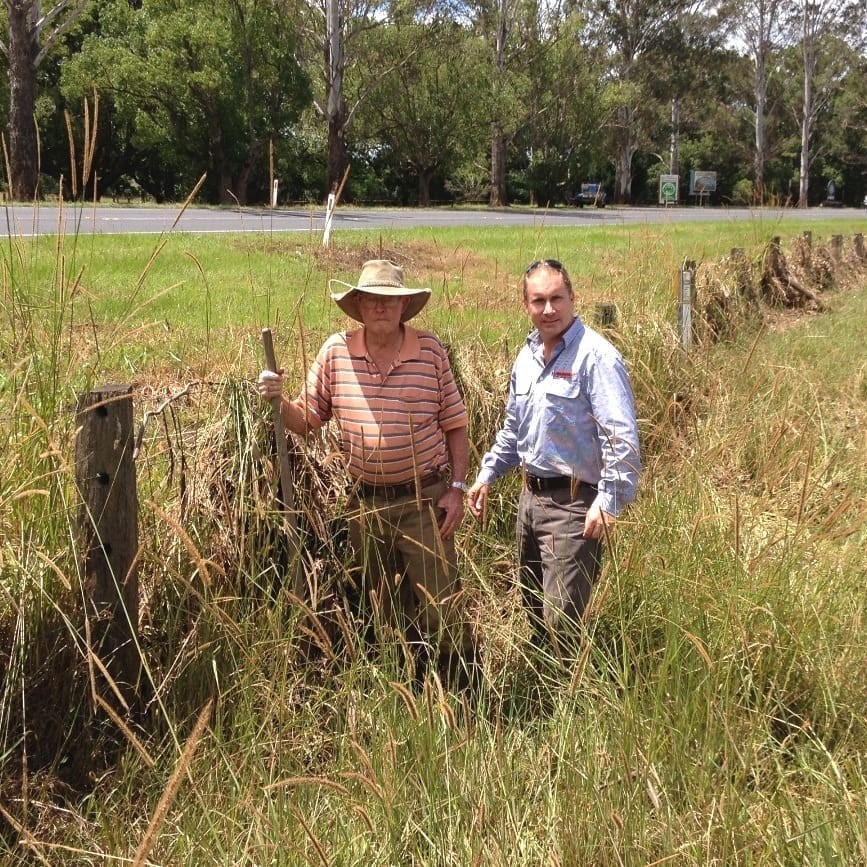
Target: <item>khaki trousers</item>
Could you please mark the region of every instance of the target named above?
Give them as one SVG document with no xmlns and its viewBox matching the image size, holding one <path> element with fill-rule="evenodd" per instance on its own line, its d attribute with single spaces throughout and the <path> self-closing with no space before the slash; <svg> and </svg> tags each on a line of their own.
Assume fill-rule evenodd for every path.
<svg viewBox="0 0 867 867">
<path fill-rule="evenodd" d="M 429 640 L 438 646 L 441 653 L 462 652 L 471 645 L 469 628 L 463 618 L 454 538 L 442 539 L 438 524 L 444 512 L 435 505 L 448 488 L 448 482 L 439 481 L 421 489 L 419 497 L 412 495 L 389 499 L 376 495 L 359 498 L 350 504 L 349 535 L 362 576 L 362 597 L 376 620 L 402 631 L 412 643 Z"/>
</svg>

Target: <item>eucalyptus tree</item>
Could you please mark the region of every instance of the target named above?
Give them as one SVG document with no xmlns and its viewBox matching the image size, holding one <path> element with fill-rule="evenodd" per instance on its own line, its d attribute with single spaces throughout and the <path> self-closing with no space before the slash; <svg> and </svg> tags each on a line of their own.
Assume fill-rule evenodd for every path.
<svg viewBox="0 0 867 867">
<path fill-rule="evenodd" d="M 769 80 L 775 68 L 774 57 L 783 40 L 782 15 L 786 7 L 787 0 L 741 0 L 732 4 L 729 11 L 736 35 L 747 51 L 752 67 L 752 80 L 754 124 L 754 152 L 753 159 L 754 181 L 754 193 L 758 202 L 765 200 L 765 168 L 768 154 L 767 131 L 767 120 Z"/>
<path fill-rule="evenodd" d="M 468 23 L 486 44 L 488 73 L 480 85 L 486 88 L 487 121 L 490 126 L 490 181 L 489 202 L 491 206 L 503 206 L 509 203 L 507 184 L 507 156 L 509 148 L 523 128 L 534 122 L 533 77 L 548 60 L 548 50 L 557 39 L 557 33 L 566 16 L 565 5 L 561 0 L 468 0 L 459 7 Z"/>
<path fill-rule="evenodd" d="M 544 205 L 571 200 L 580 180 L 599 180 L 599 168 L 607 163 L 600 139 L 602 122 L 597 103 L 601 65 L 598 52 L 580 40 L 581 23 L 577 14 L 563 10 L 562 17 L 547 21 L 544 31 L 537 33 L 533 41 L 533 62 L 527 64 L 528 83 L 526 105 L 526 119 L 514 139 L 514 152 L 511 163 L 511 177 L 524 188 L 531 203 Z"/>
<path fill-rule="evenodd" d="M 492 116 L 491 161 L 491 183 L 489 204 L 493 207 L 508 205 L 508 195 L 506 181 L 506 151 L 508 137 L 516 131 L 519 125 L 520 112 L 515 110 L 517 101 L 514 97 L 523 83 L 521 72 L 514 69 L 512 61 L 520 55 L 520 45 L 514 44 L 513 33 L 516 28 L 520 0 L 493 0 L 488 3 L 482 2 L 478 4 L 484 34 L 489 39 L 493 57 L 491 82 Z"/>
<path fill-rule="evenodd" d="M 486 130 L 478 121 L 483 112 L 477 87 L 486 74 L 482 46 L 479 40 L 457 22 L 439 13 L 422 18 L 410 16 L 379 29 L 364 52 L 365 62 L 382 69 L 396 58 L 405 58 L 390 74 L 379 79 L 358 118 L 360 134 L 374 147 L 384 145 L 398 165 L 412 172 L 417 177 L 417 199 L 419 206 L 431 203 L 431 182 L 437 173 L 442 174 L 477 151 Z"/>
<path fill-rule="evenodd" d="M 818 186 L 816 175 L 820 173 L 822 182 L 834 181 L 837 189 L 837 198 L 852 204 L 862 202 L 867 189 L 867 57 L 862 51 L 831 37 L 834 50 L 845 57 L 847 72 L 841 79 L 826 109 L 817 122 L 811 142 L 811 174 L 813 191 Z"/>
<path fill-rule="evenodd" d="M 801 64 L 801 99 L 795 103 L 800 129 L 800 147 L 799 162 L 800 170 L 798 207 L 808 207 L 811 163 L 811 144 L 817 120 L 825 109 L 851 69 L 851 54 L 840 50 L 840 43 L 845 44 L 850 40 L 857 41 L 863 37 L 867 7 L 864 0 L 791 0 L 787 12 L 787 21 L 794 41 L 798 47 Z"/>
<path fill-rule="evenodd" d="M 9 180 L 12 197 L 19 200 L 29 200 L 37 195 L 39 176 L 38 132 L 35 121 L 35 114 L 38 89 L 38 70 L 66 32 L 72 27 L 90 0 L 61 0 L 45 7 L 37 0 L 3 0 L 6 16 L 5 38 L 0 39 L 0 49 L 8 60 L 9 100 Z"/>
<path fill-rule="evenodd" d="M 99 32 L 86 39 L 78 56 L 64 70 L 66 93 L 86 93 L 93 82 L 112 100 L 115 112 L 134 130 L 133 145 L 138 154 L 136 181 L 158 198 L 185 192 L 172 185 L 191 186 L 204 170 L 208 176 L 205 193 L 212 201 L 246 203 L 252 183 L 257 180 L 263 200 L 267 195 L 267 151 L 270 141 L 285 136 L 309 100 L 309 84 L 294 59 L 294 31 L 291 20 L 276 0 L 145 0 L 135 7 L 126 0 L 107 0 L 102 10 Z"/>
<path fill-rule="evenodd" d="M 691 119 L 685 116 L 689 111 L 707 114 L 709 105 L 719 102 L 725 88 L 732 52 L 725 50 L 726 24 L 715 5 L 704 0 L 686 0 L 667 22 L 658 37 L 648 49 L 644 62 L 648 70 L 648 91 L 658 103 L 661 110 L 667 107 L 668 171 L 672 174 L 681 174 L 680 144 L 683 125 Z"/>
<path fill-rule="evenodd" d="M 295 16 L 298 26 L 296 58 L 309 77 L 313 90 L 313 106 L 327 126 L 327 184 L 331 191 L 342 181 L 348 162 L 347 140 L 358 112 L 380 80 L 398 67 L 404 58 L 390 57 L 383 68 L 375 68 L 363 62 L 364 44 L 370 45 L 369 35 L 391 21 L 395 10 L 405 10 L 408 5 L 382 0 L 297 0 L 294 8 L 287 6 L 287 15 Z"/>
<path fill-rule="evenodd" d="M 651 134 L 659 109 L 651 95 L 651 86 L 656 77 L 655 57 L 664 39 L 685 11 L 692 6 L 691 0 L 576 0 L 585 20 L 584 38 L 599 45 L 606 52 L 607 70 L 604 89 L 600 93 L 600 109 L 608 114 L 607 126 L 614 155 L 615 175 L 615 200 L 621 203 L 632 199 L 633 159 L 640 149 L 650 147 Z"/>
</svg>

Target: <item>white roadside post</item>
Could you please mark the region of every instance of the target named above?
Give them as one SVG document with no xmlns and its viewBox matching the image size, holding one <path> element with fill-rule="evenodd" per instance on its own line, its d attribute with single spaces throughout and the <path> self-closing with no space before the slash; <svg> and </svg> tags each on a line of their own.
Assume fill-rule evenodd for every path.
<svg viewBox="0 0 867 867">
<path fill-rule="evenodd" d="M 323 236 L 323 247 L 328 247 L 330 240 L 330 236 L 333 214 L 335 209 L 336 197 L 333 193 L 328 196 L 324 229 Z"/>
<path fill-rule="evenodd" d="M 695 262 L 686 260 L 683 267 L 678 271 L 678 297 L 679 301 L 678 314 L 678 324 L 681 347 L 688 352 L 692 348 L 693 334 L 693 314 L 694 298 Z"/>
</svg>

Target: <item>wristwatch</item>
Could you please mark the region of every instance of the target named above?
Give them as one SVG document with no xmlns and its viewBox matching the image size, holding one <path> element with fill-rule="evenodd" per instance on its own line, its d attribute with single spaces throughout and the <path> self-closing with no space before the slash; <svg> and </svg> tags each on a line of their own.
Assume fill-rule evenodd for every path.
<svg viewBox="0 0 867 867">
<path fill-rule="evenodd" d="M 467 484 L 465 482 L 453 480 L 451 483 L 451 487 L 459 490 L 463 492 L 463 493 L 467 493 L 469 489 Z"/>
</svg>

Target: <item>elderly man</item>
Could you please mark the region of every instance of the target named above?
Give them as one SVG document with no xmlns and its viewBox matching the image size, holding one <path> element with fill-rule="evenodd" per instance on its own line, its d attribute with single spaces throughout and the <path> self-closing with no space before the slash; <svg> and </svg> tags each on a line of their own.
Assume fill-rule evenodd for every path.
<svg viewBox="0 0 867 867">
<path fill-rule="evenodd" d="M 576 638 L 599 568 L 601 544 L 625 506 L 634 498 L 641 463 L 632 389 L 622 357 L 608 341 L 583 323 L 574 310 L 574 293 L 565 267 L 554 259 L 532 262 L 523 276 L 523 305 L 535 328 L 513 365 L 505 421 L 490 451 L 483 458 L 480 470 L 468 497 L 469 509 L 478 517 L 484 512 L 491 482 L 514 467 L 522 467 L 525 482 L 519 499 L 517 528 L 522 590 L 537 640 L 547 634 L 556 646 L 562 637 Z"/>
<path fill-rule="evenodd" d="M 365 262 L 356 286 L 331 280 L 344 289 L 331 295 L 343 312 L 362 325 L 358 329 L 334 334 L 325 341 L 310 369 L 301 395 L 292 401 L 283 396 L 283 373 L 261 372 L 258 392 L 267 401 L 280 395 L 283 420 L 291 431 L 305 436 L 334 418 L 351 484 L 349 534 L 363 578 L 363 596 L 388 624 L 406 629 L 423 667 L 431 646 L 436 645 L 446 658 L 472 654 L 468 628 L 460 619 L 454 535 L 463 518 L 468 458 L 467 414 L 443 346 L 434 334 L 405 324 L 422 310 L 432 293 L 428 288 L 406 288 L 402 268 L 384 259 Z"/>
</svg>

